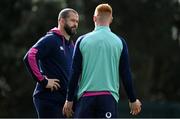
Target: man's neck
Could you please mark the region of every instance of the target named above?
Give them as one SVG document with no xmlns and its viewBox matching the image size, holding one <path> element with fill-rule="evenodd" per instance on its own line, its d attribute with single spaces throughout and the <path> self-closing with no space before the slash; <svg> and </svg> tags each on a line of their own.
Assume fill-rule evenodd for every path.
<svg viewBox="0 0 180 119">
<path fill-rule="evenodd" d="M 95 26 L 108 26 L 109 28 L 109 23 L 105 22 L 103 22 L 99 23 L 95 22 Z"/>
</svg>

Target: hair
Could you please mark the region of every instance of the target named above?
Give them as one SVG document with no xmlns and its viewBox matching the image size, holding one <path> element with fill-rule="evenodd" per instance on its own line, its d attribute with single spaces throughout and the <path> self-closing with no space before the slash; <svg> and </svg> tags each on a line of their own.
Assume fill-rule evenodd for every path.
<svg viewBox="0 0 180 119">
<path fill-rule="evenodd" d="M 101 4 L 97 6 L 95 10 L 94 16 L 101 15 L 99 16 L 104 15 L 106 14 L 107 15 L 108 14 L 112 14 L 112 7 L 108 4 Z"/>
<path fill-rule="evenodd" d="M 75 9 L 70 8 L 66 8 L 64 9 L 59 12 L 58 19 L 59 21 L 62 17 L 63 18 L 65 19 L 69 17 L 69 13 L 72 12 L 76 14 L 78 14 L 77 11 L 73 10 Z"/>
</svg>

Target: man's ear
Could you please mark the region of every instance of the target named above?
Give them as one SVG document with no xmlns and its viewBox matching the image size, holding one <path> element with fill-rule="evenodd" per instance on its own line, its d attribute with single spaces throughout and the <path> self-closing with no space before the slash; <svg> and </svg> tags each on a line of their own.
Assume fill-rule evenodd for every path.
<svg viewBox="0 0 180 119">
<path fill-rule="evenodd" d="M 113 19 L 113 17 L 111 17 L 110 21 L 110 25 L 112 23 Z"/>
<path fill-rule="evenodd" d="M 65 21 L 62 17 L 61 19 L 58 20 L 60 21 L 58 21 L 61 25 L 65 23 Z"/>
<path fill-rule="evenodd" d="M 93 16 L 93 21 L 96 22 L 97 21 L 97 17 L 95 16 Z"/>
</svg>

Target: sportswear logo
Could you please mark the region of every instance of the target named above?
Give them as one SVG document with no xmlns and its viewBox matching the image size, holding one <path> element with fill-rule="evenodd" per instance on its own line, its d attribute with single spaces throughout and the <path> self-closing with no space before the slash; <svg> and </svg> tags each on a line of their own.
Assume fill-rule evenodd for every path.
<svg viewBox="0 0 180 119">
<path fill-rule="evenodd" d="M 112 115 L 111 112 L 106 112 L 106 115 L 105 113 L 106 118 L 111 118 Z"/>
<path fill-rule="evenodd" d="M 64 50 L 63 46 L 60 46 L 60 50 Z"/>
</svg>

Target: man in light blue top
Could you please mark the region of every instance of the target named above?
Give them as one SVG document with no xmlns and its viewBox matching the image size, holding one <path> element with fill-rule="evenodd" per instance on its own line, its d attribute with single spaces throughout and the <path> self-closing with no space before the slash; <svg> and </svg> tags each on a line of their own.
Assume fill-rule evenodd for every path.
<svg viewBox="0 0 180 119">
<path fill-rule="evenodd" d="M 127 46 L 124 40 L 115 34 L 110 30 L 109 26 L 112 21 L 112 8 L 107 4 L 101 4 L 96 7 L 93 19 L 95 24 L 95 30 L 87 34 L 82 36 L 77 40 L 74 53 L 73 60 L 72 68 L 69 85 L 67 99 L 63 109 L 63 113 L 69 118 L 72 114 L 72 107 L 73 103 L 72 101 L 75 95 L 75 91 L 78 86 L 78 101 L 77 105 L 75 109 L 74 118 L 116 118 L 118 114 L 117 107 L 118 102 L 119 98 L 119 92 L 120 80 L 122 80 L 125 89 L 128 96 L 131 112 L 133 115 L 137 115 L 141 110 L 141 104 L 139 100 L 135 97 L 132 81 L 131 75 L 128 58 L 128 53 Z"/>
</svg>

